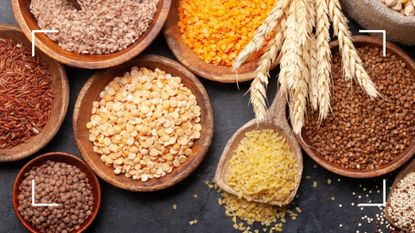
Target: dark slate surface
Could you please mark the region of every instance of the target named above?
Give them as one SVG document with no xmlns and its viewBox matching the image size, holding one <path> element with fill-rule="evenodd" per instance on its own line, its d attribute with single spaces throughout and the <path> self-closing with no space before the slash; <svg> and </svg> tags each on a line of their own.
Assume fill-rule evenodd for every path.
<svg viewBox="0 0 415 233">
<path fill-rule="evenodd" d="M 164 191 L 149 194 L 141 193 L 134 193 L 118 189 L 102 181 L 101 182 L 103 194 L 102 207 L 97 219 L 87 232 L 95 232 L 182 233 L 200 232 L 205 233 L 219 232 L 228 233 L 234 232 L 231 219 L 225 216 L 223 207 L 217 204 L 218 194 L 205 186 L 204 181 L 212 179 L 220 155 L 227 141 L 236 130 L 254 116 L 248 102 L 249 98 L 246 94 L 248 90 L 248 84 L 241 84 L 238 89 L 237 85 L 224 85 L 202 80 L 210 96 L 214 111 L 215 119 L 215 131 L 212 146 L 206 158 L 198 169 L 186 180 L 174 187 Z M 354 180 L 337 176 L 317 166 L 305 155 L 305 168 L 302 183 L 299 192 L 299 198 L 294 201 L 303 211 L 296 221 L 289 221 L 285 226 L 285 232 L 311 233 L 330 232 L 375 232 L 377 223 L 368 224 L 361 220 L 362 215 L 373 217 L 381 211 L 377 208 L 367 208 L 363 210 L 351 205 L 370 200 L 374 202 L 381 202 L 382 196 L 375 191 L 381 188 L 382 178 L 367 180 Z M 69 110 L 63 125 L 58 134 L 44 149 L 35 156 L 46 152 L 61 151 L 79 155 L 72 132 L 72 114 L 75 101 L 82 86 L 94 72 L 67 67 L 68 78 L 70 83 L 71 95 Z M 11 195 L 13 182 L 18 170 L 33 157 L 17 162 L 0 164 L 0 233 L 21 232 L 26 232 L 15 216 L 11 202 Z M 0 0 L 0 23 L 15 24 L 14 17 L 8 0 Z M 162 36 L 160 36 L 145 53 L 154 53 L 173 58 Z M 393 174 L 385 177 L 390 185 L 394 178 Z M 199 224 L 190 226 L 188 222 L 196 218 Z M 271 85 L 269 92 L 273 93 L 276 85 Z M 317 181 L 318 187 L 312 188 L 313 181 Z M 172 204 L 177 204 L 177 211 L 172 210 Z M 327 179 L 331 179 L 334 183 L 327 185 Z M 414 49 L 406 48 L 415 56 Z M 352 23 L 352 27 L 356 33 L 357 26 Z M 372 194 L 366 197 L 370 189 Z M 198 198 L 193 198 L 194 194 L 198 194 Z M 274 77 L 278 71 L 274 71 Z"/>
</svg>

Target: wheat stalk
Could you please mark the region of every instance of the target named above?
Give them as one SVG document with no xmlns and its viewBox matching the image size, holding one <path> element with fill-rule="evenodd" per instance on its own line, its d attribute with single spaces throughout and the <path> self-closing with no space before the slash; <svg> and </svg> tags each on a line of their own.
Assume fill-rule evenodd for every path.
<svg viewBox="0 0 415 233">
<path fill-rule="evenodd" d="M 345 77 L 348 80 L 355 78 L 359 84 L 366 92 L 370 96 L 375 98 L 379 96 L 379 94 L 373 82 L 370 78 L 363 66 L 363 64 L 352 41 L 351 34 L 347 24 L 348 23 L 347 19 L 344 15 L 341 10 L 341 6 L 339 0 L 329 0 L 329 7 L 330 17 L 333 24 L 334 33 L 338 38 L 340 51 L 342 56 L 342 60 L 343 70 Z"/>
<path fill-rule="evenodd" d="M 260 57 L 259 65 L 256 70 L 254 74 L 255 78 L 251 84 L 250 91 L 250 101 L 253 107 L 257 120 L 261 121 L 265 118 L 267 106 L 267 102 L 266 91 L 268 83 L 269 71 L 272 65 L 276 63 L 277 58 L 283 42 L 283 38 L 282 29 L 284 26 L 284 19 L 279 25 L 277 29 L 274 37 L 269 43 L 266 49 L 264 54 Z"/>
<path fill-rule="evenodd" d="M 277 2 L 273 8 L 271 12 L 264 22 L 257 30 L 254 35 L 252 39 L 248 44 L 239 54 L 235 60 L 233 64 L 233 70 L 237 70 L 242 64 L 244 64 L 249 57 L 256 52 L 258 52 L 263 46 L 266 40 L 269 36 L 275 29 L 283 16 L 287 8 L 290 4 L 292 0 L 277 0 Z"/>
<path fill-rule="evenodd" d="M 325 119 L 328 115 L 330 111 L 331 89 L 331 62 L 330 37 L 329 28 L 330 30 L 329 11 L 329 7 L 326 0 L 316 0 L 316 15 L 317 19 L 316 26 L 316 41 L 315 46 L 317 50 L 317 63 L 316 86 L 312 86 L 318 90 L 314 90 L 317 94 L 317 99 L 319 110 L 319 116 L 320 120 Z"/>
<path fill-rule="evenodd" d="M 307 84 L 306 77 L 308 70 L 307 63 L 304 59 L 306 58 L 301 54 L 306 53 L 306 47 L 309 39 L 307 22 L 308 14 L 306 5 L 303 0 L 294 0 L 289 9 L 289 15 L 287 19 L 285 30 L 285 40 L 282 48 L 281 67 L 280 77 L 281 91 L 290 95 L 290 117 L 294 132 L 299 134 L 304 124 L 304 119 L 307 102 L 308 89 Z"/>
</svg>

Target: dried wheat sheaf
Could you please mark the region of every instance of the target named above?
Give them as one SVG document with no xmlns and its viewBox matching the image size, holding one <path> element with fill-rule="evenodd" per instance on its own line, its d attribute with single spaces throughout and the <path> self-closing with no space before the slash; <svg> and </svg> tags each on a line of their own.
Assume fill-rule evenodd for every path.
<svg viewBox="0 0 415 233">
<path fill-rule="evenodd" d="M 277 0 L 275 6 L 263 24 L 259 27 L 250 43 L 241 52 L 235 60 L 233 67 L 236 71 L 253 54 L 264 48 L 264 52 L 255 73 L 255 78 L 251 85 L 250 91 L 251 97 L 250 101 L 258 120 L 264 119 L 267 108 L 266 91 L 270 69 L 280 55 L 281 70 L 279 76 L 280 89 L 287 97 L 289 101 L 291 123 L 295 133 L 300 134 L 305 121 L 305 112 L 309 103 L 314 110 L 319 111 L 321 121 L 330 114 L 331 83 L 331 72 L 330 27 L 332 26 L 334 34 L 338 38 L 340 51 L 342 55 L 344 76 L 348 80 L 355 80 L 366 92 L 369 96 L 374 98 L 379 96 L 376 87 L 365 70 L 352 40 L 347 19 L 342 11 L 339 0 Z"/>
</svg>

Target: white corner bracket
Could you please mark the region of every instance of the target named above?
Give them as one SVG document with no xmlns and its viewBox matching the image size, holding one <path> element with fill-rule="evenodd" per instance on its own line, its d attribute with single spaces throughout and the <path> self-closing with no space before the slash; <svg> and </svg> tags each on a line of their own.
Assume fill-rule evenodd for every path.
<svg viewBox="0 0 415 233">
<path fill-rule="evenodd" d="M 32 52 L 32 57 L 36 56 L 35 55 L 35 33 L 57 33 L 60 31 L 56 30 L 32 30 L 31 35 Z"/>
<path fill-rule="evenodd" d="M 53 207 L 59 206 L 59 204 L 53 203 L 49 204 L 45 203 L 44 204 L 38 203 L 35 202 L 35 180 L 32 179 L 32 193 L 31 202 L 33 203 L 31 203 L 33 207 L 44 207 L 55 206 Z"/>
<path fill-rule="evenodd" d="M 387 41 L 386 43 L 386 30 L 359 30 L 359 33 L 380 33 L 382 34 L 383 42 L 383 57 L 386 57 L 387 54 L 386 49 L 387 51 L 386 45 Z"/>
<path fill-rule="evenodd" d="M 386 188 L 387 190 L 386 183 L 386 179 L 383 179 L 383 203 L 362 203 L 358 204 L 358 207 L 385 207 L 387 202 L 386 197 Z"/>
</svg>

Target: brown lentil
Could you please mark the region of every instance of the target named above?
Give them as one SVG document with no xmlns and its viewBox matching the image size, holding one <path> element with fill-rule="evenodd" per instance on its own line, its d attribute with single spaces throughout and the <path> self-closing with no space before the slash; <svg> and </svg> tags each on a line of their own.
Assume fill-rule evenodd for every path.
<svg viewBox="0 0 415 233">
<path fill-rule="evenodd" d="M 34 136 L 39 134 L 46 124 L 50 116 L 53 105 L 54 96 L 51 77 L 46 66 L 41 61 L 38 57 L 31 57 L 31 50 L 20 44 L 17 44 L 9 39 L 4 39 L 0 38 L 0 149 L 9 149 L 18 145 L 29 141 Z"/>
<path fill-rule="evenodd" d="M 318 113 L 308 110 L 308 118 L 304 132 L 305 138 L 309 140 L 310 146 L 327 161 L 346 169 L 371 170 L 378 169 L 389 164 L 399 157 L 414 141 L 415 135 L 415 76 L 406 63 L 390 52 L 386 57 L 382 57 L 382 53 L 379 48 L 371 47 L 360 47 L 358 51 L 364 63 L 365 68 L 374 81 L 383 97 L 375 100 L 371 99 L 359 88 L 353 83 L 344 79 L 341 67 L 341 57 L 338 52 L 334 54 L 333 59 L 332 77 L 335 84 L 333 87 L 332 106 L 333 113 L 320 125 Z"/>
<path fill-rule="evenodd" d="M 42 233 L 68 233 L 79 229 L 92 213 L 94 201 L 94 197 L 92 192 L 92 188 L 85 173 L 75 166 L 59 162 L 47 161 L 45 164 L 35 167 L 24 175 L 24 179 L 19 187 L 18 202 L 18 211 L 25 221 L 30 223 Z M 35 203 L 55 203 L 60 206 L 38 207 L 32 207 L 32 179 L 36 184 Z"/>
<path fill-rule="evenodd" d="M 76 10 L 70 2 L 66 0 L 31 0 L 30 10 L 36 19 L 38 24 L 41 29 L 54 29 L 60 31 L 57 33 L 50 33 L 46 34 L 50 39 L 59 43 L 59 46 L 68 51 L 83 54 L 104 54 L 113 53 L 124 49 L 138 40 L 143 33 L 147 30 L 152 21 L 157 9 L 158 0 L 125 0 L 121 1 L 95 0 L 77 0 L 82 9 Z"/>
</svg>

